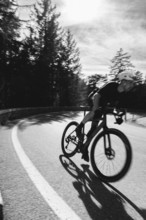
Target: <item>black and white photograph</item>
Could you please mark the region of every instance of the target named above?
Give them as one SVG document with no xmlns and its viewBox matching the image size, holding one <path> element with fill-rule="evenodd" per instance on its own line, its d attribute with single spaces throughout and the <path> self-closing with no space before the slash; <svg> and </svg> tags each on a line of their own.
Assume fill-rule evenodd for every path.
<svg viewBox="0 0 146 220">
<path fill-rule="evenodd" d="M 146 220 L 146 36 L 146 0 L 0 0 L 0 220 Z"/>
</svg>

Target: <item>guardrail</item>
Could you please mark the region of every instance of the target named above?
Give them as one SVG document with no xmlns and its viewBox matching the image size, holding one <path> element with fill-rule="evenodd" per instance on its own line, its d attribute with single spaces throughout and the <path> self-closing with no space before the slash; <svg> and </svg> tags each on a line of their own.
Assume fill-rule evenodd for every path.
<svg viewBox="0 0 146 220">
<path fill-rule="evenodd" d="M 17 119 L 23 117 L 25 117 L 33 115 L 45 113 L 52 112 L 69 111 L 89 111 L 90 109 L 90 107 L 88 106 L 58 106 L 56 107 L 43 107 L 27 108 L 19 108 L 3 110 L 0 111 L 0 119 L 5 118 L 9 118 L 9 120 Z"/>
<path fill-rule="evenodd" d="M 47 107 L 42 107 L 24 108 L 17 108 L 2 110 L 0 112 L 0 121 L 3 118 L 8 118 L 10 120 L 16 119 L 24 117 L 27 117 L 33 115 L 45 113 L 52 112 L 69 111 L 89 111 L 90 109 L 90 107 L 88 106 L 55 106 L 51 106 Z M 139 115 L 146 116 L 146 111 L 139 109 L 127 109 L 127 113 L 129 113 L 133 116 L 130 117 L 133 117 L 135 115 Z"/>
</svg>

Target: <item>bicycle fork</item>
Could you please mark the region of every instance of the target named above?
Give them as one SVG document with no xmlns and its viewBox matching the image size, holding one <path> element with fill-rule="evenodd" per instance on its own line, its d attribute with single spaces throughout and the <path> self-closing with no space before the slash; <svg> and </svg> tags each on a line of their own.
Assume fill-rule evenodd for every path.
<svg viewBox="0 0 146 220">
<path fill-rule="evenodd" d="M 104 150 L 106 157 L 110 160 L 114 158 L 115 154 L 115 152 L 112 147 L 111 142 L 111 138 L 109 133 L 107 132 L 109 131 L 105 132 L 104 137 Z"/>
</svg>

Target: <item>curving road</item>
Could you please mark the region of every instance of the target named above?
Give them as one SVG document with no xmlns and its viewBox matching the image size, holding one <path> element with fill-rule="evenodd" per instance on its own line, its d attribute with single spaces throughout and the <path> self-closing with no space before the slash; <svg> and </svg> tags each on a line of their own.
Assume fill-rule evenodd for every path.
<svg viewBox="0 0 146 220">
<path fill-rule="evenodd" d="M 114 125 L 112 119 L 108 118 L 110 127 L 119 127 L 129 138 L 133 148 L 133 162 L 130 170 L 126 176 L 121 180 L 112 184 L 104 184 L 93 173 L 89 163 L 83 161 L 80 154 L 74 156 L 73 158 L 69 159 L 62 155 L 60 143 L 63 130 L 67 123 L 73 120 L 80 121 L 84 113 L 63 112 L 65 113 L 59 113 L 47 114 L 31 117 L 18 122 L 12 122 L 1 128 L 0 133 L 0 187 L 4 204 L 3 209 L 4 219 L 11 220 L 38 220 L 44 220 L 49 219 L 53 220 L 62 219 L 70 219 L 74 220 L 79 219 L 91 220 L 89 219 L 102 220 L 139 220 L 146 219 L 146 129 L 141 127 L 126 123 L 120 126 Z"/>
</svg>

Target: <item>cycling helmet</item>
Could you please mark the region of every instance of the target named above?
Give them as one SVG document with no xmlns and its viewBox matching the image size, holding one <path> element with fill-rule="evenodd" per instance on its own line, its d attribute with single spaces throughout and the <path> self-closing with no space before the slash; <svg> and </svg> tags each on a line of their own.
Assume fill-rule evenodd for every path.
<svg viewBox="0 0 146 220">
<path fill-rule="evenodd" d="M 134 74 L 132 70 L 126 70 L 122 71 L 122 72 L 118 74 L 118 78 L 121 82 L 121 80 L 134 81 Z"/>
</svg>

